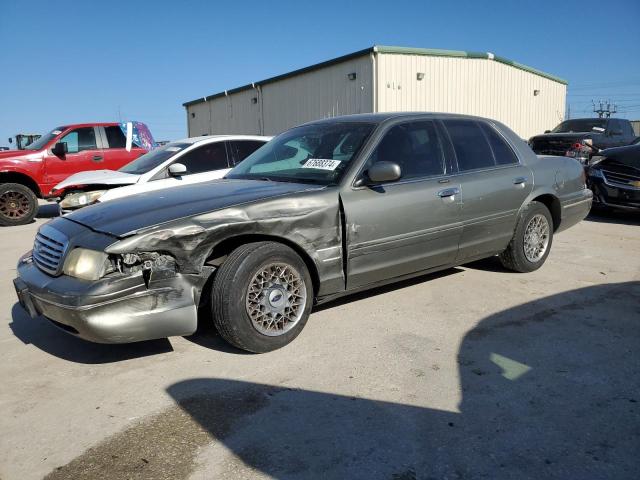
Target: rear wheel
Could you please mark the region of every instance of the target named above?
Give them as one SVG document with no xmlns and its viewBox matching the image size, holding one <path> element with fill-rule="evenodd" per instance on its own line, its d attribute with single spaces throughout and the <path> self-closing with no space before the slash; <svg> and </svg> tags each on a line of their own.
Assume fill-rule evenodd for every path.
<svg viewBox="0 0 640 480">
<path fill-rule="evenodd" d="M 530 272 L 536 270 L 542 266 L 549 254 L 553 238 L 553 220 L 548 208 L 542 203 L 534 201 L 529 204 L 521 214 L 512 239 L 508 247 L 499 257 L 503 265 L 508 269 L 519 272 Z"/>
<path fill-rule="evenodd" d="M 212 288 L 212 310 L 215 325 L 221 336 L 236 347 L 256 353 L 268 352 L 282 347 L 295 339 L 305 326 L 309 316 L 313 299 L 313 289 L 311 279 L 305 263 L 291 248 L 276 242 L 256 242 L 240 246 L 229 255 L 216 274 Z"/>
<path fill-rule="evenodd" d="M 0 225 L 4 226 L 21 225 L 30 223 L 36 215 L 38 207 L 37 197 L 33 191 L 24 185 L 15 183 L 7 183 L 0 185 Z"/>
</svg>

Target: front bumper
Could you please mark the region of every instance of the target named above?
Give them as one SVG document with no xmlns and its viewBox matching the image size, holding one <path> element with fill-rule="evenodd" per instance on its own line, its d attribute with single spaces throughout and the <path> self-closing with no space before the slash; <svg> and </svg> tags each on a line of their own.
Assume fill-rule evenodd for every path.
<svg viewBox="0 0 640 480">
<path fill-rule="evenodd" d="M 197 308 L 202 288 L 206 280 L 206 275 L 161 275 L 158 280 L 145 280 L 141 272 L 130 275 L 120 275 L 111 278 L 106 277 L 96 282 L 89 282 L 66 276 L 52 277 L 44 273 L 25 256 L 18 263 L 18 277 L 13 281 L 20 304 L 33 317 L 42 315 L 64 331 L 87 340 L 100 343 L 125 343 L 192 334 L 197 330 Z"/>
<path fill-rule="evenodd" d="M 589 185 L 594 194 L 594 201 L 598 204 L 612 208 L 640 210 L 640 189 L 631 187 L 627 188 L 614 186 L 605 183 L 602 179 L 589 176 Z"/>
</svg>

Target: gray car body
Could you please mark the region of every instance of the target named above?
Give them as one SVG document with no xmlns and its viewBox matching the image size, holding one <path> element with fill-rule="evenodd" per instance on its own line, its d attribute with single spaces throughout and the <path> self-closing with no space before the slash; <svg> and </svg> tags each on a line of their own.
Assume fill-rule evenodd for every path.
<svg viewBox="0 0 640 480">
<path fill-rule="evenodd" d="M 377 126 L 336 186 L 329 186 L 229 179 L 160 191 L 89 207 L 47 223 L 70 239 L 67 252 L 78 246 L 115 254 L 159 252 L 175 259 L 174 268 L 153 264 L 148 271 L 131 274 L 114 273 L 94 282 L 46 274 L 33 263 L 30 252 L 19 262 L 16 286 L 22 304 L 34 315 L 43 315 L 74 334 L 96 342 L 119 343 L 193 333 L 197 327 L 197 308 L 207 300 L 200 296 L 217 268 L 237 245 L 252 241 L 273 240 L 291 246 L 307 264 L 314 284 L 315 303 L 321 303 L 343 295 L 417 275 L 451 267 L 500 253 L 511 241 L 520 211 L 533 200 L 544 202 L 551 211 L 556 233 L 581 221 L 590 210 L 592 193 L 584 187 L 583 169 L 573 158 L 539 157 L 513 131 L 496 121 L 459 115 L 415 113 L 392 113 L 340 117 L 319 122 L 369 122 Z M 458 173 L 453 149 L 448 148 L 447 172 L 442 176 L 397 181 L 371 186 L 356 186 L 356 180 L 361 177 L 364 163 L 387 130 L 400 123 L 428 119 L 438 121 L 449 118 L 467 118 L 488 123 L 506 139 L 520 160 L 517 164 Z M 454 189 L 460 193 L 442 198 L 439 193 L 444 189 Z"/>
</svg>

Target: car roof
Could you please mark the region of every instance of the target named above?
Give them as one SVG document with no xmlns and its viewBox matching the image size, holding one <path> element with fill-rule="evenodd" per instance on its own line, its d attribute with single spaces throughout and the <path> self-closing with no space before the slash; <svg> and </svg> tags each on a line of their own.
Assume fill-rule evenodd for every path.
<svg viewBox="0 0 640 480">
<path fill-rule="evenodd" d="M 446 118 L 469 119 L 476 119 L 491 120 L 486 118 L 477 116 L 458 114 L 434 112 L 424 112 L 416 111 L 414 112 L 396 112 L 374 113 L 356 114 L 332 117 L 305 123 L 305 125 L 328 123 L 353 122 L 380 124 L 388 120 L 407 118 Z"/>
<path fill-rule="evenodd" d="M 84 122 L 86 123 L 81 123 L 65 124 L 63 128 L 65 129 L 82 127 L 101 126 L 119 126 L 119 122 Z"/>
<path fill-rule="evenodd" d="M 271 140 L 272 136 L 244 135 L 205 135 L 197 137 L 191 137 L 173 141 L 169 143 L 187 143 L 194 144 L 200 142 L 209 142 L 213 143 L 217 141 L 232 140 L 246 140 L 267 141 Z"/>
</svg>

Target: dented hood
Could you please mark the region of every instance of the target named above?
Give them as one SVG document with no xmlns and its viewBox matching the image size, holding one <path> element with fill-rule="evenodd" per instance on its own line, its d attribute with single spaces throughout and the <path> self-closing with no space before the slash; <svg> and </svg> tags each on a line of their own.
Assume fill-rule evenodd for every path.
<svg viewBox="0 0 640 480">
<path fill-rule="evenodd" d="M 144 229 L 168 222 L 225 208 L 302 191 L 322 189 L 324 187 L 305 184 L 264 181 L 229 179 L 148 192 L 83 208 L 65 216 L 68 219 L 97 231 L 120 237 L 125 237 Z"/>
<path fill-rule="evenodd" d="M 66 179 L 55 186 L 54 190 L 66 189 L 70 187 L 93 185 L 116 185 L 121 186 L 134 184 L 139 180 L 140 175 L 131 174 L 118 171 L 108 170 L 98 170 L 94 171 L 86 171 L 77 173 L 70 176 Z"/>
</svg>

